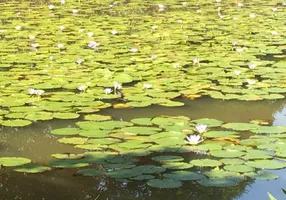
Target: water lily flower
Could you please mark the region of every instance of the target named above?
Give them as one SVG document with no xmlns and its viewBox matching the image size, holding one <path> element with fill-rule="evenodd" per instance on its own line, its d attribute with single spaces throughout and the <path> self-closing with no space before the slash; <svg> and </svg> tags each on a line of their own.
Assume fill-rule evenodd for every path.
<svg viewBox="0 0 286 200">
<path fill-rule="evenodd" d="M 158 26 L 156 25 L 154 25 L 150 27 L 154 30 L 158 28 Z"/>
<path fill-rule="evenodd" d="M 35 94 L 39 96 L 40 96 L 46 91 L 42 90 L 35 90 L 34 93 Z"/>
<path fill-rule="evenodd" d="M 133 53 L 139 52 L 138 51 L 138 49 L 136 48 L 131 48 L 129 51 Z"/>
<path fill-rule="evenodd" d="M 74 9 L 72 11 L 73 14 L 77 14 L 79 11 L 80 10 Z"/>
<path fill-rule="evenodd" d="M 250 79 L 245 80 L 249 83 L 248 84 L 252 85 L 256 83 L 256 81 L 251 79 Z"/>
<path fill-rule="evenodd" d="M 18 26 L 15 27 L 16 30 L 21 30 L 22 28 L 22 27 L 18 25 Z"/>
<path fill-rule="evenodd" d="M 28 91 L 29 94 L 31 95 L 35 94 L 35 89 L 33 88 L 29 88 Z"/>
<path fill-rule="evenodd" d="M 203 140 L 200 136 L 201 135 L 198 135 L 194 134 L 194 135 L 187 136 L 186 138 L 188 143 L 192 145 L 195 145 L 200 143 L 204 141 Z"/>
<path fill-rule="evenodd" d="M 243 4 L 239 2 L 238 1 L 237 6 L 242 7 L 243 5 Z"/>
<path fill-rule="evenodd" d="M 57 44 L 57 46 L 60 50 L 61 49 L 64 47 L 64 44 Z"/>
<path fill-rule="evenodd" d="M 235 22 L 238 18 L 237 17 L 233 17 L 233 19 Z"/>
<path fill-rule="evenodd" d="M 201 59 L 197 57 L 193 59 L 193 64 L 199 64 L 200 60 Z"/>
<path fill-rule="evenodd" d="M 79 29 L 79 32 L 84 32 L 84 29 Z"/>
<path fill-rule="evenodd" d="M 145 84 L 144 82 L 143 87 L 147 89 L 152 88 L 152 84 L 146 83 Z"/>
<path fill-rule="evenodd" d="M 183 23 L 183 20 L 177 20 L 178 23 Z"/>
<path fill-rule="evenodd" d="M 241 74 L 241 71 L 239 70 L 234 70 L 234 74 L 237 75 Z"/>
<path fill-rule="evenodd" d="M 270 9 L 275 12 L 276 10 L 277 12 L 278 8 L 274 7 Z"/>
<path fill-rule="evenodd" d="M 20 14 L 21 16 L 21 12 L 20 12 L 15 13 L 19 16 Z"/>
<path fill-rule="evenodd" d="M 118 82 L 114 82 L 114 88 L 115 92 L 116 90 L 120 90 L 122 87 Z"/>
<path fill-rule="evenodd" d="M 65 28 L 65 26 L 59 26 L 59 28 L 62 32 Z"/>
<path fill-rule="evenodd" d="M 152 54 L 151 59 L 156 59 L 158 56 L 157 55 L 153 55 Z"/>
<path fill-rule="evenodd" d="M 274 35 L 278 35 L 278 32 L 276 31 L 272 31 L 271 34 Z"/>
<path fill-rule="evenodd" d="M 180 64 L 178 63 L 174 63 L 174 67 L 176 68 L 180 66 Z"/>
<path fill-rule="evenodd" d="M 77 58 L 76 61 L 77 64 L 81 64 L 84 60 L 85 59 Z"/>
<path fill-rule="evenodd" d="M 85 91 L 87 88 L 87 86 L 83 85 L 80 86 L 76 88 L 81 91 Z"/>
<path fill-rule="evenodd" d="M 51 10 L 55 9 L 54 8 L 54 4 L 53 6 L 52 4 L 47 7 Z"/>
<path fill-rule="evenodd" d="M 240 53 L 243 52 L 243 48 L 239 48 L 241 47 L 235 49 L 235 50 Z"/>
<path fill-rule="evenodd" d="M 201 13 L 201 9 L 199 9 L 195 11 L 198 13 Z"/>
<path fill-rule="evenodd" d="M 62 4 L 65 4 L 65 0 L 60 0 L 61 5 Z"/>
<path fill-rule="evenodd" d="M 111 34 L 116 35 L 119 33 L 115 30 L 111 30 Z"/>
<path fill-rule="evenodd" d="M 97 49 L 95 48 L 101 44 L 98 42 L 92 41 L 88 44 L 88 48 L 89 47 L 93 49 Z"/>
<path fill-rule="evenodd" d="M 239 43 L 235 41 L 231 43 L 233 44 L 231 45 L 235 46 Z"/>
<path fill-rule="evenodd" d="M 208 128 L 207 125 L 201 124 L 199 124 L 195 126 L 196 130 L 200 133 L 206 132 Z"/>
<path fill-rule="evenodd" d="M 91 37 L 95 34 L 93 32 L 89 32 L 86 34 L 90 37 Z"/>
<path fill-rule="evenodd" d="M 159 8 L 158 12 L 159 10 L 159 12 L 164 11 L 165 6 L 162 4 L 157 4 Z"/>
<path fill-rule="evenodd" d="M 33 40 L 33 39 L 37 38 L 33 35 L 29 35 L 29 39 Z"/>
<path fill-rule="evenodd" d="M 220 0 L 216 0 L 217 3 L 220 3 L 222 1 Z"/>
<path fill-rule="evenodd" d="M 185 6 L 187 5 L 187 2 L 182 2 L 182 5 Z"/>
<path fill-rule="evenodd" d="M 31 46 L 35 48 L 39 47 L 39 44 L 37 43 L 32 43 Z"/>
<path fill-rule="evenodd" d="M 252 13 L 248 16 L 251 18 L 255 18 L 255 14 L 253 13 Z"/>
<path fill-rule="evenodd" d="M 104 90 L 105 94 L 110 94 L 112 91 L 112 89 L 110 88 L 105 88 Z"/>
<path fill-rule="evenodd" d="M 52 56 L 50 56 L 49 59 L 52 60 L 55 58 Z"/>
<path fill-rule="evenodd" d="M 255 64 L 251 64 L 248 66 L 250 70 L 251 68 L 252 70 L 255 69 L 256 65 Z"/>
</svg>

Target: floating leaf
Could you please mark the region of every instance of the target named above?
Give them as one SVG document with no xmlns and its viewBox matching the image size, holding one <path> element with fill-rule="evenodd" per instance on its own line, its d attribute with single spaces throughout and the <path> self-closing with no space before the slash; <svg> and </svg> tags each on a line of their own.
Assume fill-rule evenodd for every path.
<svg viewBox="0 0 286 200">
<path fill-rule="evenodd" d="M 216 167 L 221 165 L 223 164 L 219 161 L 210 159 L 197 159 L 199 160 L 194 160 L 190 161 L 190 163 L 196 166 L 203 167 Z"/>
<path fill-rule="evenodd" d="M 76 174 L 82 175 L 85 176 L 99 176 L 105 174 L 105 170 L 92 168 L 90 169 L 82 169 L 76 172 Z"/>
<path fill-rule="evenodd" d="M 183 157 L 179 156 L 168 155 L 165 155 L 161 156 L 156 156 L 151 158 L 152 160 L 163 163 L 168 162 L 172 162 L 183 161 L 184 159 Z"/>
<path fill-rule="evenodd" d="M 33 164 L 29 163 L 31 164 L 27 164 L 17 167 L 16 166 L 13 170 L 18 172 L 31 173 L 39 173 L 49 171 L 52 169 L 49 167 L 38 164 Z"/>
<path fill-rule="evenodd" d="M 199 180 L 204 178 L 204 175 L 194 172 L 188 171 L 175 171 L 173 172 L 164 174 L 163 176 L 166 178 L 171 179 L 183 181 L 192 180 Z"/>
<path fill-rule="evenodd" d="M 182 186 L 182 182 L 177 180 L 169 179 L 161 179 L 163 180 L 155 179 L 150 179 L 152 180 L 148 180 L 147 183 L 149 186 L 157 188 L 178 188 Z"/>
<path fill-rule="evenodd" d="M 19 166 L 30 163 L 31 161 L 30 159 L 18 157 L 0 157 L 0 167 L 1 165 L 7 167 L 15 166 Z"/>
</svg>

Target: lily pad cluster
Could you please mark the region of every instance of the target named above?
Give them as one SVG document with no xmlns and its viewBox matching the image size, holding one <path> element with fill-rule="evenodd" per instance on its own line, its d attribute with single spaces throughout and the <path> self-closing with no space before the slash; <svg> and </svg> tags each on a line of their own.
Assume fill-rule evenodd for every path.
<svg viewBox="0 0 286 200">
<path fill-rule="evenodd" d="M 249 178 L 263 180 L 277 179 L 278 176 L 265 170 L 286 168 L 285 155 L 286 149 L 285 145 L 286 127 L 261 125 L 250 123 L 227 123 L 214 119 L 205 118 L 193 120 L 183 116 L 162 116 L 151 118 L 136 118 L 128 122 L 107 119 L 103 121 L 88 121 L 78 122 L 74 128 L 64 128 L 52 130 L 52 134 L 65 136 L 60 138 L 59 142 L 72 145 L 83 150 L 81 154 L 56 154 L 52 155 L 55 159 L 49 165 L 56 168 L 83 168 L 76 172 L 77 175 L 90 176 L 104 176 L 119 180 L 144 181 L 151 187 L 166 188 L 174 188 L 181 187 L 184 181 L 195 181 L 200 185 L 220 187 L 236 185 Z M 190 144 L 186 138 L 189 134 L 199 134 L 204 140 L 200 144 Z M 209 126 L 207 130 L 200 133 L 196 127 L 203 122 Z M 247 133 L 251 137 L 245 137 Z"/>
<path fill-rule="evenodd" d="M 79 113 L 91 113 L 110 106 L 117 108 L 136 107 L 146 107 L 154 104 L 164 106 L 183 106 L 183 102 L 177 101 L 178 97 L 194 99 L 203 96 L 208 96 L 218 99 L 233 99 L 250 101 L 255 100 L 284 98 L 286 93 L 285 70 L 285 33 L 284 29 L 285 7 L 280 1 L 272 1 L 262 8 L 256 6 L 250 2 L 243 4 L 236 4 L 231 1 L 216 2 L 212 0 L 201 2 L 182 2 L 164 1 L 165 5 L 147 1 L 142 3 L 138 0 L 127 2 L 116 1 L 112 3 L 106 0 L 98 2 L 70 2 L 50 1 L 51 5 L 43 4 L 31 4 L 27 2 L 1 2 L 0 5 L 3 9 L 0 27 L 1 48 L 0 53 L 0 92 L 0 124 L 6 126 L 25 126 L 36 120 L 61 119 L 73 119 L 79 117 Z M 110 99 L 117 100 L 110 104 Z"/>
</svg>

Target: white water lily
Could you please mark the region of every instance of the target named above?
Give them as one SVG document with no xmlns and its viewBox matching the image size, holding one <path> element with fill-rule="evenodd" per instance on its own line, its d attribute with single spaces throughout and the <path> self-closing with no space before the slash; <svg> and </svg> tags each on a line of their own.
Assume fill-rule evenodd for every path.
<svg viewBox="0 0 286 200">
<path fill-rule="evenodd" d="M 78 58 L 77 57 L 76 62 L 77 64 L 81 64 L 83 61 L 84 63 L 84 59 Z"/>
<path fill-rule="evenodd" d="M 221 3 L 221 0 L 216 0 L 217 3 Z"/>
<path fill-rule="evenodd" d="M 37 38 L 33 35 L 29 35 L 29 39 L 33 40 L 33 39 Z"/>
<path fill-rule="evenodd" d="M 201 13 L 201 9 L 199 9 L 195 11 L 198 13 Z"/>
<path fill-rule="evenodd" d="M 249 66 L 249 70 L 250 68 L 252 70 L 256 68 L 256 65 L 254 64 L 249 64 L 248 68 Z"/>
<path fill-rule="evenodd" d="M 52 4 L 47 7 L 51 10 L 55 9 L 54 8 L 54 4 L 53 6 Z"/>
<path fill-rule="evenodd" d="M 64 44 L 57 44 L 57 46 L 60 50 L 61 49 L 64 47 Z"/>
<path fill-rule="evenodd" d="M 74 9 L 72 11 L 73 14 L 77 14 L 79 11 L 80 10 Z"/>
<path fill-rule="evenodd" d="M 256 81 L 252 79 L 247 79 L 246 82 L 247 80 L 248 84 L 252 85 L 256 83 Z"/>
<path fill-rule="evenodd" d="M 138 49 L 136 48 L 131 48 L 129 51 L 133 53 L 139 52 L 138 51 Z"/>
<path fill-rule="evenodd" d="M 59 26 L 59 28 L 62 32 L 65 28 L 65 26 Z"/>
<path fill-rule="evenodd" d="M 274 35 L 278 35 L 278 32 L 276 31 L 272 31 L 271 34 Z"/>
<path fill-rule="evenodd" d="M 193 59 L 193 64 L 199 64 L 200 60 L 200 58 L 197 58 L 197 57 Z"/>
<path fill-rule="evenodd" d="M 97 49 L 95 48 L 101 44 L 99 42 L 91 41 L 90 43 L 89 41 L 88 47 L 92 48 L 93 49 Z"/>
<path fill-rule="evenodd" d="M 18 25 L 18 26 L 15 27 L 16 30 L 21 30 L 22 28 L 22 27 Z"/>
<path fill-rule="evenodd" d="M 104 90 L 105 94 L 110 94 L 112 91 L 112 89 L 110 88 L 105 88 Z"/>
<path fill-rule="evenodd" d="M 119 33 L 115 30 L 111 30 L 111 34 L 116 35 Z"/>
<path fill-rule="evenodd" d="M 114 82 L 114 88 L 115 92 L 116 90 L 120 90 L 122 87 L 118 82 Z"/>
<path fill-rule="evenodd" d="M 182 2 L 182 5 L 185 6 L 187 5 L 187 2 Z"/>
<path fill-rule="evenodd" d="M 197 135 L 196 134 L 192 135 L 186 137 L 188 143 L 194 145 L 201 143 L 203 140 L 200 136 L 201 135 Z"/>
<path fill-rule="evenodd" d="M 243 4 L 239 2 L 238 4 L 237 2 L 237 6 L 242 7 L 243 5 Z"/>
<path fill-rule="evenodd" d="M 239 70 L 234 70 L 234 74 L 236 75 L 240 75 L 241 73 L 241 71 Z"/>
<path fill-rule="evenodd" d="M 65 0 L 60 0 L 61 5 L 62 4 L 65 4 Z"/>
<path fill-rule="evenodd" d="M 80 34 L 81 33 L 84 32 L 84 29 L 79 29 Z"/>
<path fill-rule="evenodd" d="M 85 91 L 87 88 L 87 86 L 83 85 L 80 86 L 76 88 L 81 91 Z"/>
<path fill-rule="evenodd" d="M 159 12 L 164 11 L 165 6 L 162 4 L 157 4 L 159 8 L 158 12 L 159 10 Z"/>
<path fill-rule="evenodd" d="M 152 54 L 151 59 L 156 59 L 158 56 L 157 55 L 153 55 Z"/>
<path fill-rule="evenodd" d="M 152 88 L 152 84 L 146 83 L 144 83 L 143 86 L 146 90 L 147 89 Z"/>
<path fill-rule="evenodd" d="M 151 25 L 151 29 L 155 30 L 156 29 L 159 27 L 157 25 L 153 25 L 152 27 Z"/>
<path fill-rule="evenodd" d="M 274 7 L 270 9 L 275 12 L 276 10 L 277 12 L 278 8 Z"/>
<path fill-rule="evenodd" d="M 39 46 L 39 44 L 37 43 L 33 43 L 30 45 L 34 48 L 40 47 Z"/>
<path fill-rule="evenodd" d="M 95 34 L 93 32 L 89 32 L 86 34 L 90 37 L 91 37 Z"/>
<path fill-rule="evenodd" d="M 239 47 L 240 48 L 236 48 L 235 50 L 240 53 L 244 51 L 244 49 Z"/>
<path fill-rule="evenodd" d="M 38 95 L 39 96 L 40 96 L 46 91 L 42 90 L 35 90 L 34 94 Z"/>
<path fill-rule="evenodd" d="M 235 41 L 231 43 L 233 44 L 231 45 L 235 46 L 239 43 L 236 41 Z"/>
<path fill-rule="evenodd" d="M 28 89 L 28 93 L 31 95 L 35 95 L 33 94 L 40 96 L 46 91 L 42 90 L 37 90 L 33 88 L 29 88 L 31 89 Z"/>
<path fill-rule="evenodd" d="M 208 128 L 208 126 L 203 124 L 199 124 L 195 126 L 196 130 L 200 133 L 206 132 Z"/>
<path fill-rule="evenodd" d="M 255 14 L 253 13 L 252 13 L 248 16 L 251 18 L 255 18 Z"/>
</svg>

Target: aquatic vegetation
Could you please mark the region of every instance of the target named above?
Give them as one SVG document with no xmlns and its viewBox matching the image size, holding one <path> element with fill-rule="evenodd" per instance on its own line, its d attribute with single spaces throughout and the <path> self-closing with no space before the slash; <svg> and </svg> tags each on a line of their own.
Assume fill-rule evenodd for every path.
<svg viewBox="0 0 286 200">
<path fill-rule="evenodd" d="M 203 124 L 199 124 L 195 126 L 196 130 L 200 133 L 206 132 L 208 130 L 208 126 Z"/>
<path fill-rule="evenodd" d="M 201 135 L 198 135 L 194 134 L 194 135 L 187 136 L 186 138 L 188 143 L 192 145 L 195 145 L 200 143 L 204 141 L 203 140 L 200 136 Z"/>
</svg>

